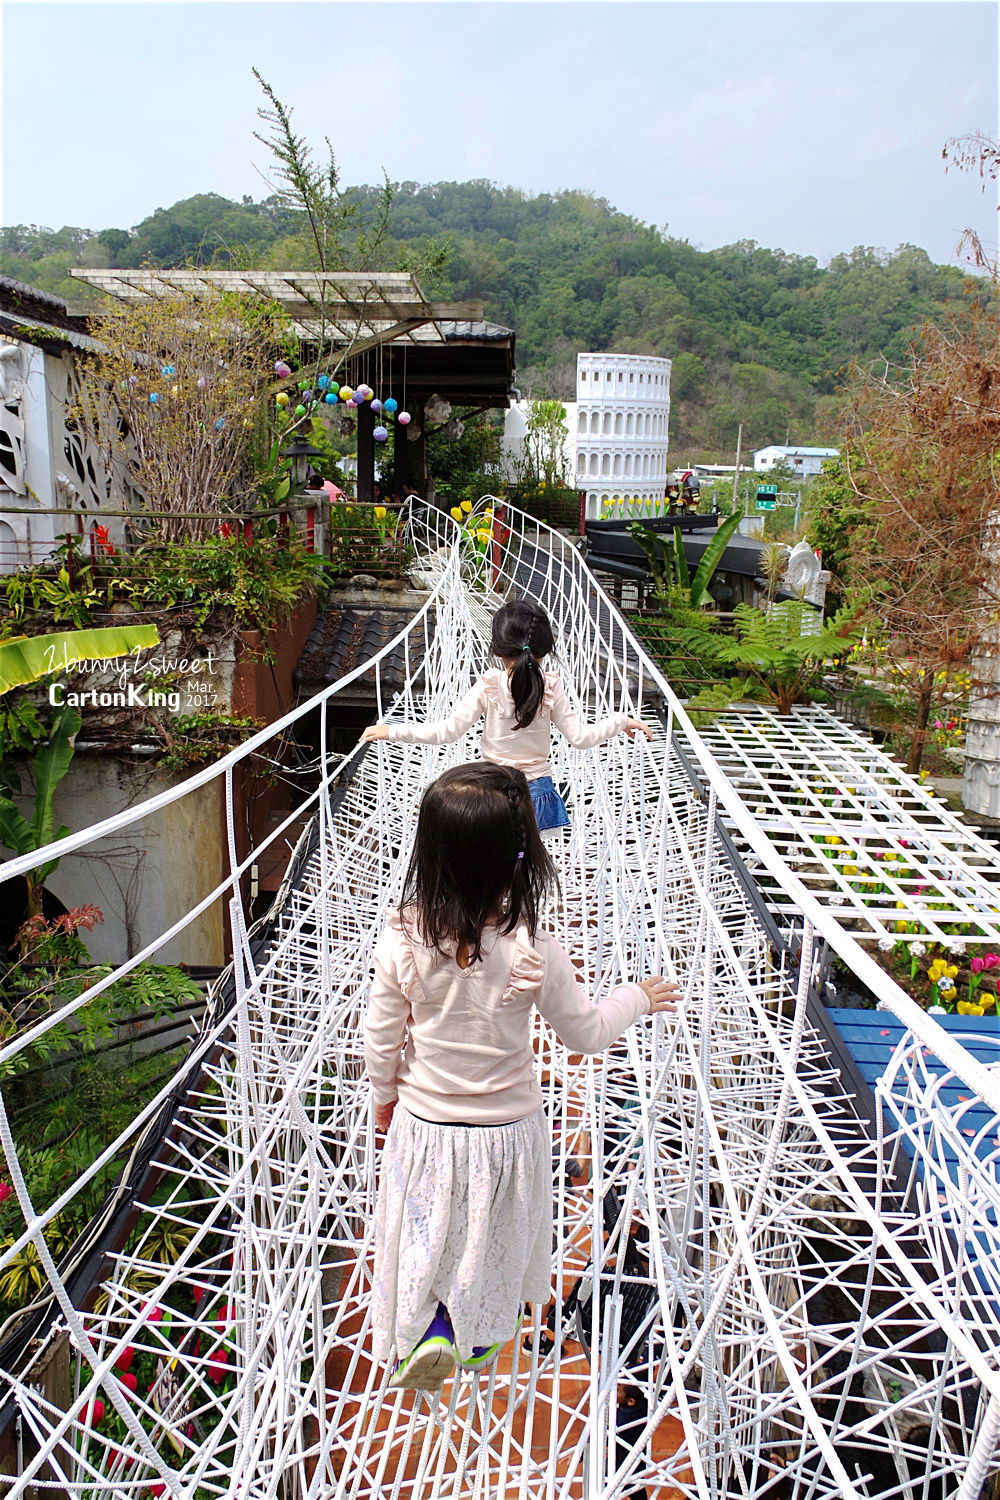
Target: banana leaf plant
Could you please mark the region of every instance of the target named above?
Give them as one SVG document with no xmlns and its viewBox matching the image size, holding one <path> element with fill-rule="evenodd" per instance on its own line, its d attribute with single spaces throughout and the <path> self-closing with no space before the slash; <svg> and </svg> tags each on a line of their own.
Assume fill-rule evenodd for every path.
<svg viewBox="0 0 1000 1500">
<path fill-rule="evenodd" d="M 53 806 L 56 788 L 67 772 L 74 753 L 74 738 L 83 723 L 77 707 L 59 704 L 46 726 L 33 716 L 42 731 L 34 746 L 32 765 L 35 793 L 34 807 L 30 821 L 20 812 L 7 788 L 0 792 L 0 842 L 17 855 L 29 854 L 67 836 L 71 830 L 64 824 L 55 829 Z M 125 657 L 137 650 L 157 645 L 160 638 L 155 625 L 113 627 L 16 638 L 0 644 L 0 694 L 44 679 L 67 663 Z M 25 914 L 28 918 L 41 914 L 44 885 L 60 861 L 52 857 L 25 875 L 27 891 Z"/>
<path fill-rule="evenodd" d="M 627 530 L 645 554 L 658 593 L 665 595 L 672 587 L 683 591 L 691 607 L 699 609 L 712 606 L 714 601 L 708 587 L 731 538 L 738 529 L 741 516 L 734 514 L 727 518 L 717 529 L 704 553 L 692 579 L 683 546 L 683 535 L 679 527 L 672 527 L 672 547 L 664 535 L 651 530 L 639 522 L 632 522 Z"/>
</svg>

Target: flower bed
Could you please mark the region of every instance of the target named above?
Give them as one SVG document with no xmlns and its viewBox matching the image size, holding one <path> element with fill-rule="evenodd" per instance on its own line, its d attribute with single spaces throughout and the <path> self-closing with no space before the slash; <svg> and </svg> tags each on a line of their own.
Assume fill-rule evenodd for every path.
<svg viewBox="0 0 1000 1500">
<path fill-rule="evenodd" d="M 331 504 L 330 545 L 331 572 L 336 576 L 363 573 L 382 578 L 397 577 L 405 572 L 410 560 L 410 552 L 403 540 L 398 507 L 377 505 L 366 506 L 344 501 Z"/>
</svg>

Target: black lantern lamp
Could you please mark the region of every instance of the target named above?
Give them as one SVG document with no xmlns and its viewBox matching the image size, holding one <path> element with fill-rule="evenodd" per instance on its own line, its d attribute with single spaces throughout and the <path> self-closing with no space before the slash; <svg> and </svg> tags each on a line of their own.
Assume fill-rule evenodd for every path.
<svg viewBox="0 0 1000 1500">
<path fill-rule="evenodd" d="M 290 474 L 293 490 L 300 491 L 305 488 L 312 460 L 323 456 L 321 451 L 297 434 L 292 442 L 281 451 L 281 456 L 290 461 Z"/>
</svg>

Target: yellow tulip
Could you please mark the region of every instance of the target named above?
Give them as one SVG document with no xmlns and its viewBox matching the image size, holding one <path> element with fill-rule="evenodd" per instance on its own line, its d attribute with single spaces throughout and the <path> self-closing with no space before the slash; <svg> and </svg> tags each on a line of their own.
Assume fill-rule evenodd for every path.
<svg viewBox="0 0 1000 1500">
<path fill-rule="evenodd" d="M 846 875 L 857 875 L 857 866 L 852 864 L 842 866 L 842 872 Z"/>
<path fill-rule="evenodd" d="M 466 500 L 461 502 L 461 510 L 467 514 L 471 513 L 473 507 L 471 501 Z"/>
<path fill-rule="evenodd" d="M 980 1016 L 984 1014 L 984 1009 L 983 1005 L 965 1001 L 960 1001 L 957 1005 L 957 1012 L 961 1015 L 975 1015 Z"/>
<path fill-rule="evenodd" d="M 452 506 L 450 512 L 451 515 L 456 521 L 461 522 L 462 518 L 462 512 L 460 508 L 456 506 Z"/>
<path fill-rule="evenodd" d="M 383 506 L 374 506 L 374 516 L 380 520 L 385 518 L 386 514 L 386 508 Z"/>
</svg>

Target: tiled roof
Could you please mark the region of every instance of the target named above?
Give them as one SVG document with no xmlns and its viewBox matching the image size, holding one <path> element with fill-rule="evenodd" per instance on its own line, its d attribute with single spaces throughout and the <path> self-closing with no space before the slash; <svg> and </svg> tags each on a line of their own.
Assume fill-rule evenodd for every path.
<svg viewBox="0 0 1000 1500">
<path fill-rule="evenodd" d="M 88 352 L 97 352 L 104 346 L 88 334 L 86 317 L 69 312 L 63 299 L 6 276 L 0 276 L 0 333 L 57 351 L 67 345 Z"/>
<path fill-rule="evenodd" d="M 319 616 L 307 641 L 294 673 L 294 680 L 299 687 L 315 691 L 347 675 L 375 655 L 400 633 L 417 612 L 417 606 L 348 605 L 330 607 Z M 380 664 L 383 694 L 403 688 L 406 676 L 403 642 Z M 374 667 L 356 680 L 347 691 L 351 697 L 370 697 L 374 691 L 376 677 Z M 422 656 L 416 641 L 411 641 L 409 663 L 411 672 L 419 666 Z"/>
</svg>

